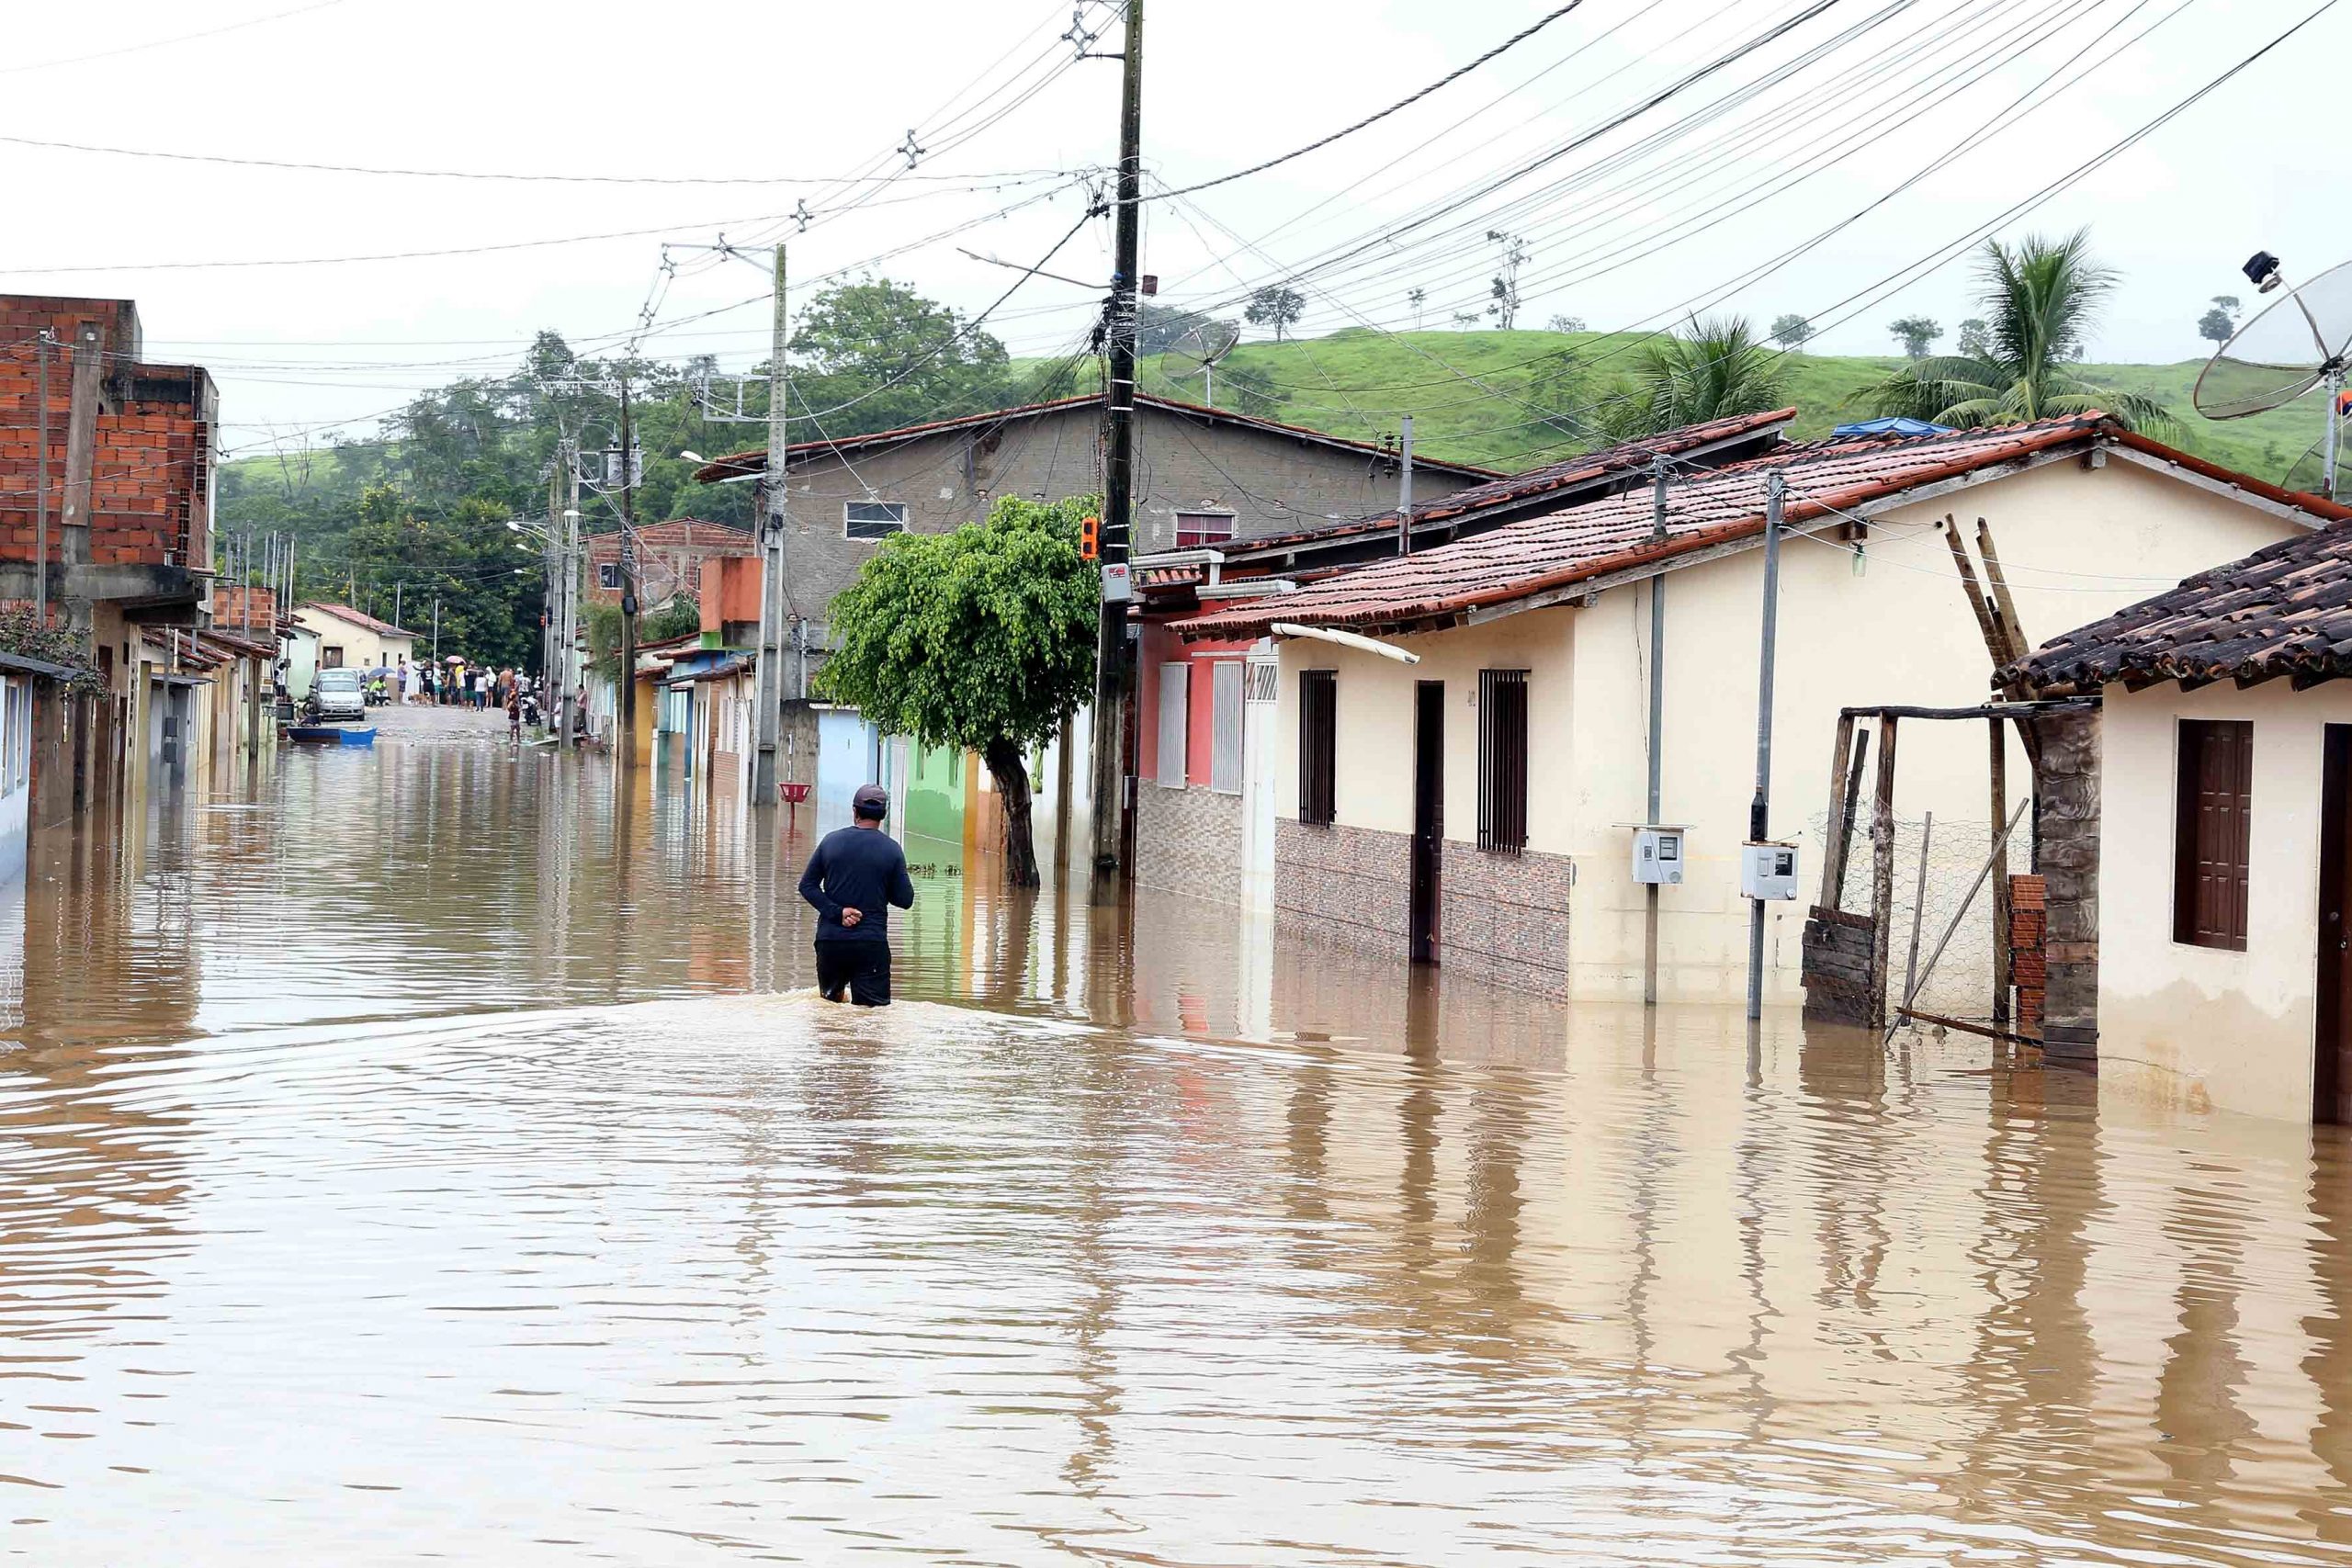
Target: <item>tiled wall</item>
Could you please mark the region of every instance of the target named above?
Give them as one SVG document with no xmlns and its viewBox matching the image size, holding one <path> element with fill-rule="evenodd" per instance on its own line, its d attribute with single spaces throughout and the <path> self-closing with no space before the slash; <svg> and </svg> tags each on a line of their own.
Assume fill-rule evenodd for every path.
<svg viewBox="0 0 2352 1568">
<path fill-rule="evenodd" d="M 1139 886 L 1165 889 L 1228 905 L 1239 903 L 1243 796 L 1198 788 L 1165 789 L 1147 778 L 1138 784 L 1135 879 Z"/>
<path fill-rule="evenodd" d="M 1312 827 L 1286 818 L 1276 821 L 1274 901 L 1278 929 L 1294 928 L 1313 935 L 1394 954 L 1400 964 L 1407 958 L 1408 841 L 1406 836 L 1340 825 Z"/>
<path fill-rule="evenodd" d="M 1530 852 L 1511 857 L 1481 852 L 1475 845 L 1448 841 L 1443 852 L 1439 958 L 1447 978 L 1486 983 L 1545 996 L 1566 996 L 1567 989 L 1568 904 L 1571 871 L 1567 857 Z M 1408 950 L 1409 840 L 1402 835 L 1342 826 L 1315 828 L 1286 818 L 1277 822 L 1274 901 L 1281 928 L 1406 961 Z"/>
<path fill-rule="evenodd" d="M 1466 976 L 1540 995 L 1559 997 L 1566 995 L 1571 863 L 1567 857 L 1527 852 L 1512 856 L 1482 852 L 1475 845 L 1449 840 L 1443 850 L 1439 962 L 1451 977 Z"/>
</svg>

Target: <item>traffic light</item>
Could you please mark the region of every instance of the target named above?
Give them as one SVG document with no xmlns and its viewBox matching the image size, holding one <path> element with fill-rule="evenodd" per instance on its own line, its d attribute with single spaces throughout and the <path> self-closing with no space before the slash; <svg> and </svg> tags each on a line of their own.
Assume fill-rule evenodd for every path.
<svg viewBox="0 0 2352 1568">
<path fill-rule="evenodd" d="M 1088 515 L 1081 520 L 1080 547 L 1082 558 L 1091 562 L 1100 558 L 1100 518 L 1093 515 Z"/>
</svg>

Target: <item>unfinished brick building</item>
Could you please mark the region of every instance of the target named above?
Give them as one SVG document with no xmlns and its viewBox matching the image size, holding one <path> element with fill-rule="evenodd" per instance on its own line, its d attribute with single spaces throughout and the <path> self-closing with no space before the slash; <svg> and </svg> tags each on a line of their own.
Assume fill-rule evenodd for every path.
<svg viewBox="0 0 2352 1568">
<path fill-rule="evenodd" d="M 208 594 L 218 395 L 202 367 L 146 363 L 137 307 L 128 299 L 0 295 L 0 601 L 24 605 L 44 597 L 51 618 L 88 635 L 89 660 L 102 677 L 106 695 L 82 698 L 56 717 L 57 734 L 36 739 L 37 749 L 72 765 L 70 784 L 54 776 L 34 807 L 46 816 L 61 808 L 61 789 L 74 805 L 109 787 L 127 757 L 170 753 L 177 687 L 168 633 L 149 640 L 149 629 L 201 626 Z"/>
</svg>

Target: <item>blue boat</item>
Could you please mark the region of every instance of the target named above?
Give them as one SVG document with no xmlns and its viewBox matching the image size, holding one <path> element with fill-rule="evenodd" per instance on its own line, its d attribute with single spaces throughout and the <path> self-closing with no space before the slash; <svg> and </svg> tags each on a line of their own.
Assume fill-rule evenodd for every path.
<svg viewBox="0 0 2352 1568">
<path fill-rule="evenodd" d="M 373 746 L 377 733 L 376 728 L 350 728 L 330 725 L 296 725 L 288 727 L 286 733 L 289 742 L 364 747 Z"/>
</svg>

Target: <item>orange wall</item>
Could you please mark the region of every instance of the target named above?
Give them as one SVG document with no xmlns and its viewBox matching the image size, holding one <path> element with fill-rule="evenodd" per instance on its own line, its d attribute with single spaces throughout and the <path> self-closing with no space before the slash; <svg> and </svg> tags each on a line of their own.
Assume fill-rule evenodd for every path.
<svg viewBox="0 0 2352 1568">
<path fill-rule="evenodd" d="M 718 633 L 726 622 L 758 622 L 761 617 L 760 602 L 763 563 L 756 557 L 707 558 L 702 564 L 700 601 L 703 632 Z"/>
<path fill-rule="evenodd" d="M 1187 700 L 1186 779 L 1189 786 L 1206 787 L 1211 784 L 1213 759 L 1213 665 L 1219 660 L 1242 658 L 1252 644 L 1250 640 L 1182 642 L 1159 624 L 1145 623 L 1139 650 L 1136 777 L 1148 783 L 1158 778 L 1158 739 L 1160 663 L 1182 661 L 1192 664 Z"/>
</svg>

